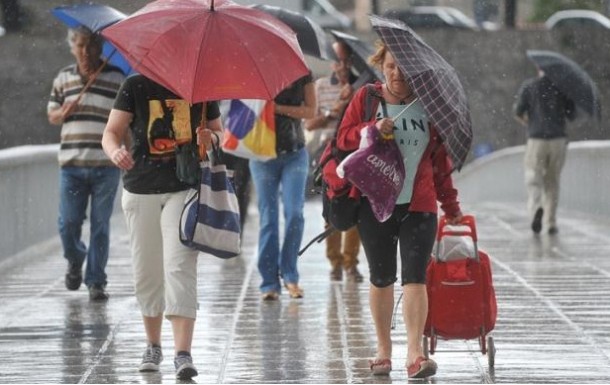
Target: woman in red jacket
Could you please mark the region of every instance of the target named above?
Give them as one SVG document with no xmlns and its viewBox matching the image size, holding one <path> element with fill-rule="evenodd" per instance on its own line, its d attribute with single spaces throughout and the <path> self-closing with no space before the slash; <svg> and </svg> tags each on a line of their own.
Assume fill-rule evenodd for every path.
<svg viewBox="0 0 610 385">
<path fill-rule="evenodd" d="M 450 223 L 458 223 L 462 216 L 457 197 L 457 191 L 453 186 L 451 176 L 452 165 L 440 138 L 427 116 L 421 103 L 409 85 L 388 48 L 380 42 L 376 52 L 369 61 L 382 69 L 386 83 L 375 83 L 377 97 L 373 99 L 374 118 L 369 121 L 362 121 L 367 102 L 366 87 L 362 87 L 354 97 L 347 109 L 338 132 L 338 147 L 342 150 L 353 150 L 359 148 L 361 129 L 374 124 L 384 137 L 393 136 L 403 156 L 406 174 L 404 185 L 391 217 L 385 222 L 377 221 L 366 196 L 362 196 L 358 227 L 369 266 L 370 280 L 370 307 L 376 330 L 377 340 L 377 357 L 369 362 L 373 374 L 387 374 L 392 370 L 391 356 L 392 352 L 391 323 L 394 304 L 394 284 L 397 279 L 397 247 L 400 243 L 401 273 L 401 282 L 403 290 L 403 315 L 407 332 L 408 354 L 406 365 L 409 378 L 422 378 L 435 375 L 437 367 L 435 362 L 424 357 L 422 339 L 428 308 L 427 295 L 425 283 L 427 264 L 432 251 L 437 227 L 437 200 Z"/>
</svg>

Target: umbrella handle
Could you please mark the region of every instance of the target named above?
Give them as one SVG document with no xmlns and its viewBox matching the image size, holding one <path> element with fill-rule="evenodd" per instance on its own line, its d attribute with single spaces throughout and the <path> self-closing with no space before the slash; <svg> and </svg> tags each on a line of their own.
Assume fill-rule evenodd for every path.
<svg viewBox="0 0 610 385">
<path fill-rule="evenodd" d="M 205 129 L 207 124 L 207 118 L 206 120 L 207 110 L 207 102 L 203 102 L 202 111 L 201 121 L 200 126 L 201 129 Z M 199 156 L 201 160 L 206 160 L 207 158 L 207 151 L 204 144 L 203 143 L 199 145 Z"/>
<path fill-rule="evenodd" d="M 112 56 L 116 52 L 116 48 L 109 56 L 102 61 L 102 65 L 99 66 L 91 76 L 83 88 L 78 94 L 75 101 L 74 100 L 73 106 L 76 106 L 80 101 L 83 97 L 83 96 L 91 86 L 95 80 L 106 66 L 108 62 Z"/>
<path fill-rule="evenodd" d="M 420 98 L 417 97 L 407 105 L 397 114 L 393 117 L 391 118 L 393 122 L 401 115 L 412 105 Z"/>
</svg>

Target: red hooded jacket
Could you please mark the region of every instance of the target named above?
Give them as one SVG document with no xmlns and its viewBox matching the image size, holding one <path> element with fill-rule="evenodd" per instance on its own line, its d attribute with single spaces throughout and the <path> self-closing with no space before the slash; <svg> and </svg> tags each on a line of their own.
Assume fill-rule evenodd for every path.
<svg viewBox="0 0 610 385">
<path fill-rule="evenodd" d="M 412 198 L 409 207 L 409 211 L 437 213 L 437 200 L 441 203 L 441 207 L 447 216 L 454 217 L 460 210 L 459 204 L 457 200 L 457 191 L 453 186 L 451 175 L 452 163 L 435 129 L 431 126 L 430 133 L 430 141 L 422 157 L 415 176 Z M 362 118 L 365 107 L 365 102 L 367 87 L 361 87 L 354 96 L 346 110 L 337 134 L 337 145 L 339 149 L 347 151 L 358 149 L 360 142 L 360 132 L 363 127 L 375 124 L 375 113 L 369 121 L 363 122 Z M 373 98 L 372 109 L 376 111 L 379 104 L 379 98 Z M 374 85 L 377 92 L 382 95 L 382 84 L 378 82 Z M 360 192 L 353 186 L 350 196 L 359 196 Z"/>
</svg>

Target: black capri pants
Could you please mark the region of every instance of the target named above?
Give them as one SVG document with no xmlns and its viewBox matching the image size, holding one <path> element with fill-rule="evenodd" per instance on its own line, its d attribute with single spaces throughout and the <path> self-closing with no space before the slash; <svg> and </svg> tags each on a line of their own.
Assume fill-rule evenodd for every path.
<svg viewBox="0 0 610 385">
<path fill-rule="evenodd" d="M 413 283 L 424 284 L 426 279 L 426 269 L 434 244 L 437 228 L 437 213 L 417 212 L 408 212 L 409 204 L 396 205 L 392 215 L 386 222 L 378 222 L 373 213 L 368 199 L 362 197 L 359 215 L 358 230 L 368 263 L 371 284 L 380 288 L 392 285 L 397 279 L 397 247 L 400 243 L 401 271 L 401 279 L 402 285 Z"/>
</svg>

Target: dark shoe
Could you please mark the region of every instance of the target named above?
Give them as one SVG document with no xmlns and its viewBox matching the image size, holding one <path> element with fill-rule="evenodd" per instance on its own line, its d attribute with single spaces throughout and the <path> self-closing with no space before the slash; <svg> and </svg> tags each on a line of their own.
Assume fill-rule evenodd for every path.
<svg viewBox="0 0 610 385">
<path fill-rule="evenodd" d="M 557 227 L 555 226 L 549 228 L 548 233 L 550 235 L 555 235 L 559 232 Z"/>
<path fill-rule="evenodd" d="M 90 300 L 95 301 L 104 301 L 108 300 L 109 296 L 105 290 L 105 289 L 104 285 L 96 284 L 89 286 L 89 296 Z"/>
<path fill-rule="evenodd" d="M 189 380 L 193 377 L 196 377 L 198 374 L 198 372 L 192 361 L 192 357 L 185 355 L 179 355 L 174 358 L 174 363 L 176 370 L 176 378 L 182 380 Z"/>
<path fill-rule="evenodd" d="M 431 359 L 427 359 L 424 357 L 419 357 L 413 364 L 408 366 L 407 370 L 408 374 L 408 378 L 424 378 L 432 376 L 436 374 L 437 368 L 437 364 Z"/>
<path fill-rule="evenodd" d="M 67 272 L 65 276 L 65 285 L 68 290 L 74 291 L 79 289 L 82 282 L 82 265 L 77 264 L 75 263 L 69 262 L 68 268 Z"/>
<path fill-rule="evenodd" d="M 274 291 L 270 291 L 270 292 L 263 293 L 261 297 L 263 301 L 275 301 L 279 299 L 279 295 L 278 293 Z"/>
<path fill-rule="evenodd" d="M 142 361 L 139 367 L 139 372 L 158 372 L 161 363 L 163 359 L 162 349 L 160 346 L 148 345 L 143 355 Z"/>
<path fill-rule="evenodd" d="M 352 282 L 357 283 L 363 282 L 363 277 L 359 271 L 358 270 L 356 266 L 352 266 L 352 267 L 346 269 L 346 277 L 348 282 Z"/>
<path fill-rule="evenodd" d="M 343 277 L 343 270 L 341 266 L 339 265 L 340 266 L 333 267 L 330 273 L 330 277 L 331 281 L 342 281 Z"/>
<path fill-rule="evenodd" d="M 533 232 L 537 234 L 539 234 L 542 228 L 542 224 L 543 210 L 542 208 L 538 208 L 535 213 L 531 226 Z"/>
</svg>

